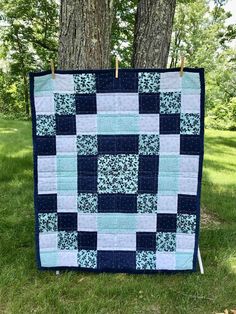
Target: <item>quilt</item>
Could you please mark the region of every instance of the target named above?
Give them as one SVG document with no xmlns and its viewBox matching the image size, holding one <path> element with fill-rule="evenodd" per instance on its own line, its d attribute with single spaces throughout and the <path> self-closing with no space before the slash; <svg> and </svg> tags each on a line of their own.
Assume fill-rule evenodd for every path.
<svg viewBox="0 0 236 314">
<path fill-rule="evenodd" d="M 204 123 L 204 70 L 200 68 L 186 68 L 180 77 L 179 68 L 171 69 L 119 69 L 119 78 L 115 78 L 115 69 L 97 70 L 56 71 L 54 80 L 50 72 L 30 73 L 30 91 L 32 115 L 34 170 L 35 235 L 36 241 L 37 262 L 40 269 L 68 269 L 104 272 L 147 273 L 164 272 L 195 271 L 196 267 L 199 231 L 200 199 L 203 153 Z"/>
</svg>

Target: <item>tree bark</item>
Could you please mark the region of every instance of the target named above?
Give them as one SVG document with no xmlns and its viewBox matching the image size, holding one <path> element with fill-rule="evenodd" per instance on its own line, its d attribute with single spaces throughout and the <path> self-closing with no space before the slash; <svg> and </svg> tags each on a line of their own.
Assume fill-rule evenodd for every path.
<svg viewBox="0 0 236 314">
<path fill-rule="evenodd" d="M 173 21 L 176 4 L 176 0 L 140 0 L 138 3 L 135 22 L 135 26 L 133 48 L 132 66 L 135 68 L 152 68 L 156 67 L 165 68 L 167 65 L 172 31 Z"/>
<path fill-rule="evenodd" d="M 59 68 L 64 69 L 84 69 L 109 68 L 111 58 L 110 53 L 111 49 L 110 45 L 111 41 L 111 31 L 113 16 L 113 0 L 61 0 L 60 23 L 59 52 Z"/>
</svg>

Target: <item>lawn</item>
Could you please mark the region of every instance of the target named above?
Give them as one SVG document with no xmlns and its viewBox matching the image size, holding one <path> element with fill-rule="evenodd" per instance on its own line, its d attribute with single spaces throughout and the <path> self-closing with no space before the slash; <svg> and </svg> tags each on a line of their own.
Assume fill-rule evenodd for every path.
<svg viewBox="0 0 236 314">
<path fill-rule="evenodd" d="M 205 221 L 201 229 L 200 244 L 205 270 L 205 276 L 198 273 L 191 274 L 166 275 L 162 274 L 150 275 L 96 274 L 77 272 L 65 272 L 57 276 L 51 271 L 41 272 L 36 269 L 35 260 L 34 237 L 34 225 L 32 157 L 31 123 L 20 121 L 8 121 L 0 120 L 0 269 L 0 313 L 110 313 L 133 314 L 131 313 L 203 314 L 221 312 L 225 309 L 236 309 L 236 132 L 207 130 L 205 138 L 205 156 L 201 206 L 204 210 Z"/>
</svg>

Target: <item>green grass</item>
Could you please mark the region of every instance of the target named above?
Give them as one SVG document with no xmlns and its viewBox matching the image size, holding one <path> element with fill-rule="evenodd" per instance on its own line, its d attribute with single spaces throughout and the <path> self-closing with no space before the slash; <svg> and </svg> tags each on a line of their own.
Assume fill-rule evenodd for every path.
<svg viewBox="0 0 236 314">
<path fill-rule="evenodd" d="M 51 271 L 42 272 L 38 271 L 35 264 L 33 192 L 31 122 L 0 120 L 0 270 L 0 313 L 129 313 L 175 313 L 185 314 L 189 313 L 200 314 L 222 312 L 226 308 L 231 309 L 236 307 L 236 174 L 236 132 L 232 132 L 207 130 L 205 140 L 205 156 L 202 195 L 202 206 L 210 217 L 210 224 L 201 231 L 200 245 L 205 268 L 205 276 L 198 273 L 171 275 L 160 274 L 152 275 L 100 274 L 94 274 L 78 272 L 65 272 L 57 276 Z M 218 224 L 211 223 L 217 219 Z"/>
</svg>

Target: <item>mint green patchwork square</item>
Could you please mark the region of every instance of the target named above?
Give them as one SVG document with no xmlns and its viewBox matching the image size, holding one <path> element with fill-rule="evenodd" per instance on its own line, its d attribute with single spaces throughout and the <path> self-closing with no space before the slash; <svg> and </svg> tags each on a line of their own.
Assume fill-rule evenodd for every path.
<svg viewBox="0 0 236 314">
<path fill-rule="evenodd" d="M 56 114 L 61 115 L 75 115 L 76 113 L 75 95 L 73 94 L 65 94 L 55 93 L 54 96 L 54 100 L 56 112 Z"/>
<path fill-rule="evenodd" d="M 79 74 L 74 74 L 75 92 L 79 94 L 87 94 L 96 93 L 96 77 L 94 73 L 83 73 Z"/>
<path fill-rule="evenodd" d="M 89 213 L 96 213 L 98 210 L 98 198 L 97 194 L 89 193 L 79 193 L 78 195 L 77 202 L 78 208 L 78 212 Z"/>
<path fill-rule="evenodd" d="M 139 72 L 138 75 L 138 89 L 139 93 L 157 93 L 160 89 L 160 73 L 154 72 Z"/>
<path fill-rule="evenodd" d="M 193 254 L 191 253 L 176 253 L 176 269 L 179 270 L 185 270 L 192 269 L 193 267 Z"/>
<path fill-rule="evenodd" d="M 103 213 L 105 214 L 98 214 L 97 219 L 98 231 L 104 233 L 118 233 L 135 232 L 136 230 L 136 219 L 135 215 L 121 214 L 109 214 Z"/>
<path fill-rule="evenodd" d="M 74 176 L 77 172 L 77 158 L 74 156 L 63 156 L 59 155 L 61 156 L 57 156 L 57 172 L 58 176 Z"/>
<path fill-rule="evenodd" d="M 139 116 L 133 114 L 119 115 L 105 114 L 107 115 L 101 114 L 99 114 L 97 118 L 97 123 L 98 133 L 101 134 L 138 134 L 139 132 Z"/>
<path fill-rule="evenodd" d="M 56 133 L 56 127 L 55 116 L 53 115 L 37 115 L 36 120 L 36 135 L 41 136 L 48 136 L 55 135 Z"/>
<path fill-rule="evenodd" d="M 199 73 L 188 72 L 184 72 L 184 74 L 182 78 L 182 89 L 200 89 L 200 80 Z"/>
<path fill-rule="evenodd" d="M 165 175 L 175 175 L 179 173 L 179 156 L 159 156 L 159 173 L 163 172 L 167 174 Z M 163 175 L 165 174 L 160 174 Z"/>
<path fill-rule="evenodd" d="M 97 268 L 97 251 L 93 250 L 87 250 L 83 249 L 78 251 L 78 265 L 79 267 L 88 268 Z"/>
<path fill-rule="evenodd" d="M 39 232 L 44 232 L 57 231 L 57 214 L 55 213 L 39 213 L 38 216 L 39 228 Z"/>
<path fill-rule="evenodd" d="M 48 95 L 52 94 L 54 87 L 53 88 L 53 83 L 51 74 L 47 74 L 49 75 L 38 76 L 34 78 L 34 94 L 39 96 L 39 95 L 43 96 L 44 95 Z"/>
<path fill-rule="evenodd" d="M 136 254 L 136 269 L 141 270 L 155 270 L 156 268 L 156 256 L 155 252 L 151 251 L 137 251 Z"/>
<path fill-rule="evenodd" d="M 57 186 L 58 194 L 63 195 L 75 195 L 77 192 L 77 177 L 67 176 L 58 176 L 57 181 Z"/>
<path fill-rule="evenodd" d="M 40 259 L 42 268 L 43 267 L 56 267 L 58 262 L 58 256 L 57 252 L 42 252 L 41 250 L 40 255 Z"/>
<path fill-rule="evenodd" d="M 180 120 L 180 134 L 193 135 L 199 135 L 200 133 L 200 114 L 196 113 L 181 113 Z"/>
<path fill-rule="evenodd" d="M 163 176 L 159 175 L 158 180 L 158 193 L 161 195 L 175 195 L 178 191 L 178 186 L 179 180 L 178 176 Z"/>
</svg>

